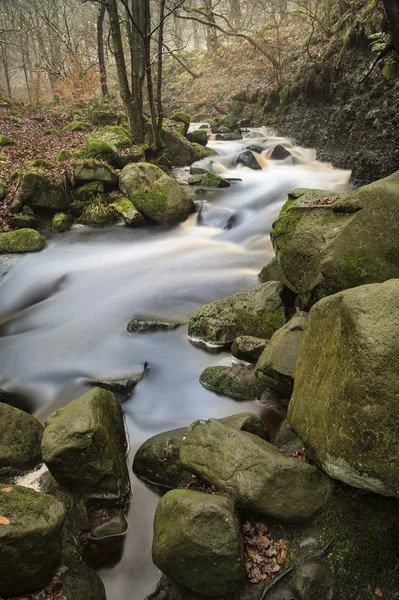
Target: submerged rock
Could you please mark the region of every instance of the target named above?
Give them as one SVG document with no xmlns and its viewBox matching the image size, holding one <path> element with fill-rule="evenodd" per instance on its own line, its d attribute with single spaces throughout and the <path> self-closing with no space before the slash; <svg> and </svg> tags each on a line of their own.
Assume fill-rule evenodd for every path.
<svg viewBox="0 0 399 600">
<path fill-rule="evenodd" d="M 0 252 L 17 253 L 41 251 L 45 246 L 45 241 L 42 235 L 33 229 L 25 228 L 13 231 L 5 232 L 0 232 Z"/>
<path fill-rule="evenodd" d="M 318 302 L 311 310 L 297 365 L 294 390 L 288 413 L 291 425 L 312 452 L 315 459 L 329 475 L 350 485 L 382 494 L 399 497 L 399 458 L 394 449 L 399 445 L 399 432 L 396 426 L 399 404 L 399 327 L 398 312 L 399 280 L 392 280 L 381 284 L 367 285 L 341 292 Z"/>
<path fill-rule="evenodd" d="M 286 321 L 284 305 L 281 296 L 284 287 L 278 282 L 268 282 L 248 292 L 236 294 L 227 298 L 205 305 L 196 312 L 190 321 L 188 335 L 194 341 L 201 341 L 210 346 L 217 346 L 230 345 L 236 337 L 243 335 L 258 336 L 270 338 L 275 331 L 284 325 Z"/>
<path fill-rule="evenodd" d="M 243 544 L 239 522 L 237 518 L 234 503 L 227 498 L 189 490 L 174 490 L 169 492 L 160 500 L 155 514 L 153 547 L 152 551 L 154 563 L 162 572 L 194 592 L 207 596 L 230 596 L 238 591 L 245 582 Z"/>
<path fill-rule="evenodd" d="M 252 151 L 247 150 L 238 155 L 238 156 L 235 160 L 235 164 L 237 165 L 241 164 L 251 169 L 256 170 L 261 170 L 262 168 Z"/>
<path fill-rule="evenodd" d="M 213 391 L 230 396 L 237 400 L 250 401 L 260 399 L 264 391 L 264 385 L 255 374 L 255 367 L 250 366 L 244 367 L 214 366 L 206 368 L 201 374 L 200 382 L 204 387 Z"/>
<path fill-rule="evenodd" d="M 66 511 L 63 504 L 53 497 L 45 494 L 38 493 L 30 489 L 20 486 L 0 485 L 0 562 L 1 566 L 0 589 L 1 596 L 8 597 L 25 594 L 45 585 L 50 581 L 52 571 L 59 562 L 61 554 L 61 536 L 60 531 L 66 515 Z"/>
<path fill-rule="evenodd" d="M 270 340 L 251 336 L 239 336 L 234 341 L 231 349 L 231 353 L 234 358 L 254 364 L 256 363 Z"/>
<path fill-rule="evenodd" d="M 282 145 L 278 143 L 273 149 L 271 153 L 270 158 L 276 160 L 283 160 L 293 155 Z"/>
<path fill-rule="evenodd" d="M 23 411 L 8 405 L 0 402 L 0 472 L 9 471 L 26 471 L 41 462 L 41 443 L 44 427 L 37 419 Z"/>
<path fill-rule="evenodd" d="M 176 329 L 180 324 L 166 321 L 162 321 L 148 317 L 135 317 L 128 323 L 127 328 L 128 333 L 144 333 L 160 331 L 168 331 Z"/>
<path fill-rule="evenodd" d="M 163 172 L 159 167 L 146 163 L 128 164 L 122 171 L 120 177 L 120 187 L 144 217 L 159 223 L 170 224 L 184 221 L 194 209 L 194 204 L 185 191 L 173 178 Z"/>
<path fill-rule="evenodd" d="M 327 192 L 299 190 L 290 195 L 271 231 L 271 237 L 278 261 L 292 288 L 299 293 L 304 305 L 310 305 L 321 298 L 351 287 L 384 281 L 391 278 L 399 277 L 399 258 L 397 241 L 399 234 L 399 171 L 389 177 L 361 188 L 342 198 L 335 192 Z"/>
<path fill-rule="evenodd" d="M 89 385 L 109 391 L 115 394 L 120 402 L 124 402 L 131 394 L 136 386 L 143 377 L 147 367 L 147 363 L 144 364 L 144 369 L 141 373 L 135 374 L 129 377 L 116 379 L 112 379 L 94 380 L 89 382 Z"/>
<path fill-rule="evenodd" d="M 55 479 L 69 490 L 80 493 L 87 497 L 109 498 L 119 500 L 126 500 L 130 492 L 130 486 L 125 457 L 127 446 L 122 410 L 114 394 L 99 388 L 95 388 L 50 415 L 46 421 L 42 442 L 42 451 L 43 459 Z"/>
<path fill-rule="evenodd" d="M 299 353 L 308 316 L 307 313 L 301 312 L 292 317 L 290 321 L 280 329 L 275 332 L 263 352 L 256 365 L 256 374 L 267 386 L 273 389 L 285 397 L 290 397 L 294 386 L 295 368 Z"/>
<path fill-rule="evenodd" d="M 186 432 L 181 444 L 180 459 L 186 469 L 223 491 L 233 495 L 242 505 L 256 513 L 289 522 L 303 521 L 312 518 L 328 501 L 333 490 L 333 482 L 320 471 L 307 463 L 283 455 L 274 446 L 259 438 L 221 423 L 214 419 L 206 421 L 198 421 L 190 426 Z"/>
</svg>

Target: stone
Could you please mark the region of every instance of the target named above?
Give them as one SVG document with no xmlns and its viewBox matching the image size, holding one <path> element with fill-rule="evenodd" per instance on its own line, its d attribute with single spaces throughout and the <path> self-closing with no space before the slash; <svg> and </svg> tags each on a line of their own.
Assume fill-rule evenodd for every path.
<svg viewBox="0 0 399 600">
<path fill-rule="evenodd" d="M 285 276 L 283 271 L 276 257 L 268 263 L 263 267 L 259 274 L 259 278 L 262 283 L 265 283 L 269 281 L 278 281 L 286 287 L 292 291 L 294 291 L 292 286 L 289 282 Z"/>
<path fill-rule="evenodd" d="M 216 134 L 216 140 L 230 141 L 234 141 L 243 139 L 243 138 L 242 134 L 238 131 L 234 131 L 236 132 L 227 132 L 220 134 Z"/>
<path fill-rule="evenodd" d="M 141 373 L 134 374 L 128 377 L 113 379 L 107 379 L 93 380 L 89 382 L 89 386 L 98 387 L 111 392 L 115 394 L 119 401 L 123 402 L 129 398 L 136 386 L 143 377 L 147 368 L 147 363 L 145 362 L 143 370 Z"/>
<path fill-rule="evenodd" d="M 94 196 L 105 194 L 104 193 L 105 190 L 103 181 L 91 181 L 91 182 L 84 184 L 73 190 L 73 196 L 75 200 L 82 201 L 88 201 Z"/>
<path fill-rule="evenodd" d="M 218 188 L 230 187 L 230 182 L 225 179 L 219 175 L 212 172 L 207 173 L 202 175 L 197 175 L 193 176 L 188 179 L 188 185 L 199 185 L 203 187 Z"/>
<path fill-rule="evenodd" d="M 94 109 L 96 110 L 91 111 L 90 118 L 94 126 L 114 125 L 118 123 L 120 119 L 119 114 L 114 111 L 110 110 L 98 109 Z"/>
<path fill-rule="evenodd" d="M 201 374 L 200 382 L 204 387 L 218 393 L 232 397 L 236 400 L 251 401 L 261 398 L 265 387 L 263 383 L 255 374 L 255 368 L 252 366 L 239 367 L 219 366 L 214 366 L 206 368 Z"/>
<path fill-rule="evenodd" d="M 124 511 L 118 508 L 114 509 L 104 508 L 99 516 L 94 516 L 90 521 L 90 529 L 91 539 L 99 539 L 111 536 L 122 535 L 127 531 L 128 525 Z"/>
<path fill-rule="evenodd" d="M 325 566 L 319 563 L 313 562 L 305 562 L 295 570 L 291 580 L 290 585 L 293 591 L 297 596 L 299 600 L 333 600 L 333 590 L 334 580 L 329 569 Z"/>
<path fill-rule="evenodd" d="M 212 132 L 216 133 L 222 130 L 221 129 L 221 128 L 225 128 L 231 131 L 239 130 L 238 129 L 238 119 L 234 114 L 230 113 L 220 120 L 218 120 L 214 126 L 212 128 Z"/>
<path fill-rule="evenodd" d="M 278 143 L 273 149 L 270 155 L 270 158 L 274 160 L 284 160 L 292 156 L 290 152 L 282 145 Z"/>
<path fill-rule="evenodd" d="M 118 161 L 121 167 L 122 168 L 131 163 L 137 163 L 145 161 L 145 147 L 138 145 L 134 145 L 127 149 L 119 150 L 118 155 Z M 159 166 L 166 166 L 162 164 L 162 157 L 156 161 Z M 168 159 L 163 159 L 166 161 Z"/>
<path fill-rule="evenodd" d="M 274 333 L 259 359 L 256 366 L 256 375 L 269 387 L 276 391 L 284 397 L 290 397 L 294 386 L 294 380 L 296 364 L 299 354 L 305 328 L 308 316 L 306 312 L 299 312 L 293 316 L 289 322 Z"/>
<path fill-rule="evenodd" d="M 153 546 L 152 551 L 154 564 L 165 574 L 194 592 L 207 596 L 229 596 L 239 591 L 245 581 L 244 568 L 243 545 L 239 522 L 237 518 L 234 503 L 227 498 L 190 490 L 171 490 L 160 501 L 155 512 Z"/>
<path fill-rule="evenodd" d="M 238 155 L 238 156 L 235 160 L 235 164 L 238 165 L 242 165 L 249 168 L 253 170 L 261 170 L 262 168 L 252 151 L 246 150 Z"/>
<path fill-rule="evenodd" d="M 3 147 L 13 145 L 15 144 L 12 139 L 7 136 L 3 134 L 0 134 L 0 147 Z"/>
<path fill-rule="evenodd" d="M 84 203 L 85 205 L 78 220 L 79 223 L 91 227 L 101 227 L 111 225 L 117 221 L 118 215 L 116 211 L 104 200 L 100 197 L 94 199 L 89 203 Z"/>
<path fill-rule="evenodd" d="M 83 161 L 82 164 L 77 166 L 74 173 L 75 182 L 79 185 L 89 182 L 98 181 L 103 182 L 106 189 L 116 189 L 118 185 L 118 177 L 114 170 L 108 165 L 99 162 L 91 161 Z"/>
<path fill-rule="evenodd" d="M 171 224 L 184 221 L 194 209 L 193 201 L 178 183 L 171 177 L 163 172 L 159 167 L 146 163 L 128 164 L 122 171 L 120 177 L 120 187 L 140 213 L 146 218 L 162 224 Z"/>
<path fill-rule="evenodd" d="M 35 168 L 42 169 L 50 169 L 55 168 L 56 165 L 52 162 L 47 160 L 48 159 L 34 159 L 36 160 L 28 161 L 28 164 Z"/>
<path fill-rule="evenodd" d="M 23 411 L 4 403 L 0 402 L 0 472 L 9 471 L 13 472 L 18 471 L 26 471 L 34 467 L 41 462 L 41 441 L 44 428 L 42 424 L 34 417 Z"/>
<path fill-rule="evenodd" d="M 12 214 L 18 213 L 22 211 L 23 207 L 23 202 L 19 199 L 15 199 L 11 204 L 9 209 Z"/>
<path fill-rule="evenodd" d="M 160 331 L 170 331 L 175 329 L 181 324 L 166 321 L 162 321 L 155 318 L 146 317 L 135 317 L 128 323 L 127 328 L 128 333 L 146 333 Z"/>
<path fill-rule="evenodd" d="M 234 341 L 232 345 L 231 352 L 232 356 L 237 360 L 255 364 L 258 360 L 269 341 L 269 340 L 252 336 L 239 336 Z"/>
<path fill-rule="evenodd" d="M 17 229 L 26 228 L 33 229 L 37 229 L 39 225 L 39 220 L 36 216 L 23 214 L 24 215 L 16 215 L 10 218 L 10 223 L 13 228 Z"/>
<path fill-rule="evenodd" d="M 115 146 L 96 138 L 97 139 L 88 139 L 86 146 L 86 154 L 87 158 L 100 160 L 110 164 L 115 164 L 117 161 L 117 152 Z"/>
<path fill-rule="evenodd" d="M 266 147 L 263 145 L 259 143 L 254 143 L 256 144 L 251 144 L 247 146 L 246 145 L 246 150 L 249 151 L 255 152 L 259 154 L 260 154 L 266 150 Z"/>
<path fill-rule="evenodd" d="M 191 176 L 192 175 L 198 175 L 205 174 L 209 172 L 213 172 L 213 161 L 209 158 L 204 158 L 191 164 L 190 169 Z"/>
<path fill-rule="evenodd" d="M 121 126 L 106 126 L 105 128 L 92 134 L 88 138 L 88 142 L 99 140 L 108 144 L 114 147 L 114 149 L 125 149 L 133 147 L 133 138 L 128 130 Z"/>
<path fill-rule="evenodd" d="M 277 282 L 269 282 L 259 286 L 248 292 L 239 293 L 224 299 L 205 305 L 198 310 L 190 320 L 188 334 L 191 340 L 204 343 L 209 346 L 219 347 L 232 344 L 235 338 L 241 335 L 259 336 L 267 339 L 271 337 L 274 332 L 285 324 L 286 320 L 284 305 L 281 296 L 284 287 Z"/>
<path fill-rule="evenodd" d="M 311 519 L 330 499 L 334 486 L 332 481 L 314 466 L 284 455 L 271 444 L 255 436 L 221 423 L 214 419 L 206 421 L 196 421 L 187 430 L 181 444 L 180 459 L 186 469 L 217 488 L 233 496 L 240 504 L 256 513 L 289 522 L 300 522 Z"/>
<path fill-rule="evenodd" d="M 88 123 L 79 121 L 72 121 L 63 128 L 64 133 L 65 132 L 77 132 L 90 131 L 92 130 L 92 126 Z"/>
<path fill-rule="evenodd" d="M 187 428 L 184 427 L 160 433 L 146 440 L 139 448 L 134 456 L 133 465 L 133 471 L 136 475 L 150 483 L 171 488 L 178 487 L 184 471 L 184 468 L 180 461 L 180 448 L 182 439 L 185 434 Z M 269 436 L 268 432 L 261 418 L 252 413 L 244 412 L 220 419 L 220 421 L 229 425 L 248 432 L 261 438 L 268 440 Z"/>
<path fill-rule="evenodd" d="M 314 459 L 329 475 L 350 485 L 381 494 L 399 497 L 399 458 L 393 450 L 399 446 L 399 432 L 396 424 L 399 407 L 399 358 L 398 345 L 399 333 L 398 308 L 399 280 L 391 280 L 381 284 L 371 284 L 347 290 L 321 300 L 312 307 L 297 364 L 294 390 L 288 413 L 290 424 L 311 452 Z"/>
<path fill-rule="evenodd" d="M 13 231 L 5 232 L 0 232 L 0 253 L 4 252 L 13 253 L 28 252 L 41 251 L 45 246 L 45 241 L 42 235 L 33 229 L 28 228 L 24 228 Z"/>
<path fill-rule="evenodd" d="M 145 219 L 128 198 L 122 197 L 117 200 L 110 205 L 116 212 L 120 214 L 126 224 L 130 227 L 139 227 L 145 225 L 146 223 Z"/>
<path fill-rule="evenodd" d="M 36 492 L 31 489 L 16 485 L 0 485 L 0 512 L 3 522 L 0 526 L 0 563 L 2 567 L 2 572 L 0 580 L 0 595 L 5 597 L 18 596 L 37 589 L 45 585 L 50 581 L 52 571 L 59 563 L 61 552 L 61 527 L 66 516 L 66 510 L 63 504 L 54 497 Z"/>
<path fill-rule="evenodd" d="M 64 213 L 56 213 L 52 220 L 52 231 L 60 233 L 65 232 L 70 229 L 73 223 L 73 219 L 71 215 Z"/>
<path fill-rule="evenodd" d="M 177 112 L 172 115 L 171 120 L 182 124 L 180 129 L 182 134 L 186 136 L 188 132 L 190 124 L 190 115 L 182 111 Z"/>
<path fill-rule="evenodd" d="M 56 162 L 62 162 L 70 160 L 73 158 L 72 152 L 68 150 L 62 149 L 64 150 L 61 150 L 57 153 L 55 158 Z"/>
<path fill-rule="evenodd" d="M 164 149 L 160 151 L 159 156 L 163 156 L 167 158 L 173 166 L 187 166 L 209 155 L 214 155 L 217 153 L 209 148 L 207 148 L 195 143 L 190 143 L 187 139 L 175 132 L 164 129 L 162 131 L 162 140 L 165 145 Z"/>
<path fill-rule="evenodd" d="M 46 419 L 42 443 L 42 453 L 44 461 L 55 479 L 68 489 L 90 498 L 109 498 L 119 501 L 125 501 L 130 496 L 130 486 L 125 457 L 127 446 L 122 410 L 114 394 L 99 388 L 95 388 L 55 412 Z"/>
<path fill-rule="evenodd" d="M 199 144 L 205 146 L 207 145 L 208 139 L 207 131 L 204 129 L 200 129 L 192 132 L 188 133 L 187 137 L 190 142 L 194 142 Z"/>
<path fill-rule="evenodd" d="M 69 199 L 67 191 L 66 180 L 60 181 L 54 181 L 50 173 L 47 173 L 41 170 L 30 170 L 24 172 L 21 176 L 19 182 L 19 198 L 23 203 L 32 207 L 36 207 L 56 212 L 68 209 L 69 203 Z"/>
<path fill-rule="evenodd" d="M 299 450 L 304 449 L 304 444 L 300 438 L 296 434 L 291 427 L 289 423 L 288 419 L 284 419 L 279 427 L 273 440 L 274 445 L 280 450 L 286 454 L 292 454 Z"/>
<path fill-rule="evenodd" d="M 389 279 L 399 277 L 399 171 L 390 176 L 363 187 L 343 197 L 335 192 L 315 190 L 296 190 L 292 193 L 272 227 L 271 238 L 278 261 L 291 286 L 299 295 L 303 306 L 310 306 L 320 299 L 346 289 L 366 284 L 382 282 Z"/>
</svg>

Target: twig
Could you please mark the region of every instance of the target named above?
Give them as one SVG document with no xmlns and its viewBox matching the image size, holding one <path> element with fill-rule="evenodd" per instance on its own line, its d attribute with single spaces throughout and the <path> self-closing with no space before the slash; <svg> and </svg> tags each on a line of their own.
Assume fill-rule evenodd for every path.
<svg viewBox="0 0 399 600">
<path fill-rule="evenodd" d="M 273 588 L 284 578 L 290 573 L 301 565 L 309 560 L 323 556 L 331 546 L 333 542 L 331 539 L 324 547 L 317 551 L 313 554 L 300 560 L 295 563 L 290 567 L 273 579 L 270 584 L 265 587 L 261 596 L 259 600 L 264 600 L 269 591 Z"/>
<path fill-rule="evenodd" d="M 392 50 L 394 50 L 394 47 L 393 42 L 390 42 L 382 49 L 373 62 L 369 69 L 364 76 L 360 81 L 360 83 L 362 83 L 370 76 L 376 65 L 379 61 L 383 58 Z"/>
</svg>

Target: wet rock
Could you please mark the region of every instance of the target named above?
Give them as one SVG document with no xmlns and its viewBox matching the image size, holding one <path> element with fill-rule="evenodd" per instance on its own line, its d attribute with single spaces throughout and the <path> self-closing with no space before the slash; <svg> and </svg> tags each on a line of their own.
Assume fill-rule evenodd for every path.
<svg viewBox="0 0 399 600">
<path fill-rule="evenodd" d="M 271 237 L 278 261 L 292 288 L 299 293 L 303 305 L 311 305 L 321 298 L 352 287 L 399 277 L 399 264 L 397 239 L 399 234 L 399 171 L 389 177 L 359 189 L 327 205 L 311 204 L 337 198 L 336 192 L 299 191 L 287 201 L 272 228 Z"/>
<path fill-rule="evenodd" d="M 213 163 L 212 159 L 208 158 L 203 159 L 195 162 L 191 165 L 190 170 L 191 175 L 198 175 L 205 174 L 209 172 L 213 172 Z"/>
<path fill-rule="evenodd" d="M 76 167 L 74 174 L 76 184 L 81 185 L 92 181 L 103 182 L 106 189 L 115 189 L 118 185 L 118 177 L 114 170 L 109 166 L 99 162 L 91 161 L 83 161 L 82 164 Z"/>
<path fill-rule="evenodd" d="M 91 532 L 90 533 L 92 539 L 98 539 L 111 536 L 116 536 L 124 534 L 127 530 L 128 524 L 123 510 L 116 508 L 104 508 L 93 509 L 90 519 Z"/>
<path fill-rule="evenodd" d="M 184 221 L 194 209 L 194 204 L 185 191 L 173 178 L 163 172 L 159 167 L 146 163 L 130 164 L 123 169 L 120 176 L 120 187 L 144 217 L 159 223 L 170 224 Z"/>
<path fill-rule="evenodd" d="M 2 570 L 0 581 L 0 596 L 9 597 L 24 594 L 43 586 L 49 582 L 52 571 L 59 561 L 61 553 L 61 536 L 60 531 L 66 515 L 66 511 L 64 505 L 52 496 L 38 493 L 30 489 L 20 486 L 0 485 L 0 513 L 1 517 L 0 532 L 0 562 Z"/>
<path fill-rule="evenodd" d="M 253 434 L 260 438 L 269 441 L 269 434 L 262 419 L 253 413 L 244 412 L 240 413 L 219 419 L 220 422 L 225 424 L 236 428 L 242 431 Z"/>
<path fill-rule="evenodd" d="M 41 460 L 41 441 L 44 429 L 42 424 L 34 417 L 19 409 L 0 402 L 0 472 L 9 471 L 25 471 L 36 466 Z"/>
<path fill-rule="evenodd" d="M 188 179 L 188 185 L 199 185 L 203 187 L 220 188 L 229 187 L 230 185 L 229 181 L 218 175 L 212 172 L 207 173 L 202 175 L 197 175 L 193 176 Z"/>
<path fill-rule="evenodd" d="M 242 134 L 238 131 L 230 132 L 228 131 L 224 133 L 217 133 L 216 136 L 216 140 L 229 141 L 234 141 L 243 139 L 243 138 Z"/>
<path fill-rule="evenodd" d="M 94 196 L 100 195 L 104 194 L 105 189 L 104 188 L 104 183 L 101 181 L 90 181 L 90 182 L 82 185 L 74 189 L 72 193 L 75 200 L 80 201 L 88 201 Z"/>
<path fill-rule="evenodd" d="M 114 210 L 121 215 L 125 223 L 130 227 L 139 227 L 145 225 L 146 223 L 145 219 L 128 198 L 122 197 L 110 205 Z"/>
<path fill-rule="evenodd" d="M 114 394 L 99 388 L 95 388 L 54 413 L 46 420 L 42 443 L 42 456 L 52 475 L 59 483 L 70 490 L 91 498 L 104 497 L 122 501 L 128 498 L 130 491 L 130 486 L 125 457 L 127 446 L 122 410 Z"/>
<path fill-rule="evenodd" d="M 294 390 L 289 409 L 289 420 L 293 428 L 312 452 L 315 459 L 329 475 L 350 485 L 382 494 L 399 497 L 399 457 L 391 451 L 399 445 L 399 432 L 395 425 L 399 399 L 399 355 L 398 351 L 399 323 L 397 316 L 399 288 L 399 280 L 392 280 L 384 283 L 362 286 L 333 295 L 318 302 L 311 310 L 297 365 Z"/>
<path fill-rule="evenodd" d="M 273 441 L 274 445 L 286 454 L 292 454 L 301 449 L 304 448 L 304 444 L 300 438 L 296 434 L 290 425 L 288 419 L 285 419 L 281 424 L 275 436 Z"/>
<path fill-rule="evenodd" d="M 234 341 L 231 349 L 231 353 L 234 358 L 254 364 L 256 363 L 270 340 L 251 336 L 239 336 Z"/>
<path fill-rule="evenodd" d="M 73 223 L 73 219 L 71 215 L 64 213 L 56 213 L 52 220 L 52 229 L 53 231 L 62 233 L 70 229 Z"/>
<path fill-rule="evenodd" d="M 305 562 L 295 570 L 290 583 L 291 588 L 299 600 L 332 600 L 333 596 L 333 590 L 334 580 L 329 569 L 324 565 L 314 562 Z"/>
<path fill-rule="evenodd" d="M 272 445 L 257 437 L 233 428 L 214 419 L 206 421 L 197 421 L 188 428 L 182 441 L 179 459 L 187 470 L 223 491 L 233 495 L 241 504 L 256 513 L 289 522 L 303 521 L 311 518 L 328 502 L 333 490 L 333 482 L 315 467 L 284 455 Z"/>
<path fill-rule="evenodd" d="M 256 366 L 256 374 L 264 384 L 276 391 L 284 397 L 290 397 L 294 386 L 295 368 L 299 353 L 308 316 L 306 312 L 300 312 L 292 317 L 288 323 L 274 333 L 259 359 Z"/>
<path fill-rule="evenodd" d="M 245 582 L 244 571 L 243 544 L 239 522 L 236 516 L 234 503 L 227 498 L 189 490 L 174 490 L 169 492 L 160 500 L 155 514 L 153 547 L 152 551 L 154 563 L 162 572 L 190 590 L 206 596 L 229 596 L 239 591 Z"/>
<path fill-rule="evenodd" d="M 153 319 L 149 317 L 135 317 L 128 323 L 127 328 L 128 333 L 144 333 L 160 331 L 168 331 L 176 329 L 180 324 L 171 322 L 157 320 L 156 318 Z"/>
<path fill-rule="evenodd" d="M 226 128 L 227 130 L 234 131 L 239 129 L 238 124 L 238 120 L 236 116 L 232 113 L 230 113 L 222 119 L 218 120 L 212 128 L 212 132 L 215 133 L 220 132 L 222 128 Z"/>
<path fill-rule="evenodd" d="M 28 215 L 22 214 L 24 215 L 16 215 L 10 218 L 10 222 L 11 226 L 16 229 L 25 228 L 33 229 L 37 229 L 39 224 L 39 220 L 36 216 L 32 215 Z"/>
<path fill-rule="evenodd" d="M 207 145 L 208 139 L 207 131 L 204 129 L 200 129 L 192 132 L 188 133 L 187 137 L 190 142 L 194 142 L 199 144 L 205 146 Z"/>
<path fill-rule="evenodd" d="M 238 155 L 238 156 L 235 160 L 235 164 L 238 165 L 242 165 L 251 169 L 256 170 L 260 170 L 262 169 L 252 151 L 247 150 Z"/>
<path fill-rule="evenodd" d="M 271 153 L 270 158 L 274 160 L 283 160 L 292 156 L 290 152 L 282 145 L 278 143 L 273 149 Z"/>
<path fill-rule="evenodd" d="M 236 294 L 227 298 L 205 305 L 196 312 L 190 321 L 188 333 L 190 338 L 194 341 L 201 341 L 208 345 L 217 347 L 231 344 L 235 338 L 242 335 L 257 336 L 268 338 L 278 329 L 284 325 L 286 321 L 284 306 L 281 297 L 283 286 L 277 282 L 269 282 L 259 286 L 248 292 Z"/>
<path fill-rule="evenodd" d="M 277 259 L 278 258 L 273 258 L 269 263 L 264 266 L 259 274 L 259 278 L 262 283 L 265 283 L 269 281 L 278 281 L 292 291 L 294 289 L 285 276 L 283 271 Z"/>
<path fill-rule="evenodd" d="M 164 129 L 162 131 L 162 139 L 165 145 L 165 148 L 159 152 L 159 156 L 163 156 L 167 158 L 173 166 L 186 166 L 205 157 L 209 154 L 211 155 L 216 154 L 214 151 L 199 144 L 191 143 L 185 138 L 177 133 Z"/>
<path fill-rule="evenodd" d="M 249 151 L 255 152 L 259 154 L 260 154 L 266 150 L 264 149 L 266 149 L 264 145 L 257 143 L 255 144 L 251 144 L 247 146 L 246 145 L 246 150 Z"/>
<path fill-rule="evenodd" d="M 0 252 L 17 253 L 41 251 L 45 246 L 45 241 L 42 235 L 33 229 L 25 228 L 13 231 L 5 232 L 0 232 Z"/>
<path fill-rule="evenodd" d="M 67 209 L 69 205 L 69 199 L 67 191 L 66 181 L 57 182 L 55 183 L 50 174 L 40 170 L 30 170 L 23 173 L 20 178 L 19 185 L 19 198 L 23 203 L 33 207 L 37 207 L 51 211 L 62 211 Z"/>
<path fill-rule="evenodd" d="M 241 367 L 213 366 L 205 369 L 201 374 L 200 379 L 200 383 L 206 388 L 221 394 L 227 395 L 237 400 L 250 401 L 258 399 L 262 396 L 264 389 L 264 385 L 255 374 L 255 368 L 251 366 Z"/>
<path fill-rule="evenodd" d="M 89 381 L 89 385 L 103 389 L 111 392 L 116 395 L 116 396 L 120 402 L 124 402 L 131 394 L 136 386 L 143 377 L 147 367 L 145 363 L 143 373 L 135 374 L 129 377 L 117 379 L 109 379 Z"/>
</svg>

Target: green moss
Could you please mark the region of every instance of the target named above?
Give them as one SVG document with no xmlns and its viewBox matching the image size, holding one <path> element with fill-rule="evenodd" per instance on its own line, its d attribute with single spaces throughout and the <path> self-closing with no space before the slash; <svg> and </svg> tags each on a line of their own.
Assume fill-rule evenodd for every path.
<svg viewBox="0 0 399 600">
<path fill-rule="evenodd" d="M 132 203 L 141 210 L 141 206 L 148 206 L 148 212 L 155 215 L 160 212 L 161 213 L 167 208 L 168 204 L 167 196 L 163 191 L 158 182 L 155 182 L 152 186 L 142 187 L 132 194 Z"/>
<path fill-rule="evenodd" d="M 88 123 L 83 122 L 79 121 L 73 121 L 67 125 L 63 128 L 63 131 L 68 132 L 73 132 L 90 131 L 92 130 L 92 126 Z"/>
<path fill-rule="evenodd" d="M 52 128 L 47 130 L 44 132 L 44 135 L 58 135 L 60 133 L 59 130 L 55 129 L 56 128 Z"/>
<path fill-rule="evenodd" d="M 109 144 L 116 148 L 120 149 L 124 149 L 132 147 L 134 141 L 131 135 L 128 130 L 121 126 L 107 126 L 102 130 L 95 133 L 89 136 L 88 141 L 89 142 L 96 140 L 100 140 Z"/>
<path fill-rule="evenodd" d="M 283 326 L 286 322 L 285 312 L 283 307 L 281 307 L 276 310 L 266 310 L 262 311 L 255 316 L 248 314 L 245 310 L 237 311 L 237 321 L 242 325 L 242 331 L 241 335 L 257 336 L 263 338 L 270 339 L 275 332 Z"/>
<path fill-rule="evenodd" d="M 354 287 L 363 283 L 376 283 L 384 281 L 384 272 L 381 266 L 370 258 L 364 250 L 355 251 L 354 249 L 345 253 L 343 260 L 345 267 L 345 276 L 346 280 L 345 284 L 345 288 L 350 287 Z"/>
<path fill-rule="evenodd" d="M 80 159 L 84 158 L 85 156 L 85 152 L 83 149 L 79 149 L 72 152 L 72 154 L 73 158 Z"/>
<path fill-rule="evenodd" d="M 89 226 L 98 227 L 105 226 L 114 223 L 118 217 L 112 207 L 105 202 L 101 196 L 99 196 L 91 202 L 85 207 L 79 220 L 79 223 Z"/>
<path fill-rule="evenodd" d="M 296 199 L 289 199 L 283 206 L 277 220 L 272 224 L 272 239 L 276 255 L 278 259 L 285 246 L 289 243 L 289 239 L 293 234 L 303 215 L 303 209 L 297 207 Z"/>
<path fill-rule="evenodd" d="M 178 112 L 176 112 L 171 118 L 171 120 L 178 122 L 181 122 L 187 125 L 189 125 L 191 120 L 190 115 L 182 111 Z"/>
<path fill-rule="evenodd" d="M 63 149 L 58 152 L 55 159 L 57 162 L 61 162 L 69 160 L 72 158 L 72 153 L 68 150 Z"/>
<path fill-rule="evenodd" d="M 114 146 L 110 144 L 99 139 L 92 139 L 87 143 L 86 150 L 86 156 L 94 159 L 98 158 L 110 163 L 114 161 L 116 157 L 116 151 Z"/>
<path fill-rule="evenodd" d="M 2 154 L 0 154 L 0 162 L 4 162 L 6 161 L 6 157 Z"/>
<path fill-rule="evenodd" d="M 3 200 L 6 195 L 6 190 L 5 186 L 3 182 L 0 182 L 0 200 Z"/>
<path fill-rule="evenodd" d="M 64 232 L 70 229 L 73 222 L 73 218 L 69 215 L 65 213 L 60 213 L 55 214 L 52 221 L 52 227 L 53 231 L 58 232 Z"/>
<path fill-rule="evenodd" d="M 29 162 L 30 165 L 35 168 L 42 168 L 46 169 L 53 168 L 55 167 L 54 163 L 51 162 L 45 159 L 37 159 Z"/>
<path fill-rule="evenodd" d="M 1 134 L 0 135 L 0 147 L 5 146 L 13 145 L 14 143 L 12 140 L 12 139 L 5 135 Z"/>
<path fill-rule="evenodd" d="M 41 251 L 45 246 L 45 240 L 37 231 L 27 228 L 23 228 L 15 231 L 5 232 L 0 232 L 0 252 L 21 253 L 19 252 Z"/>
<path fill-rule="evenodd" d="M 396 79 L 399 75 L 399 61 L 395 59 L 389 59 L 385 64 L 382 71 L 382 74 L 386 80 L 390 81 Z"/>
</svg>

